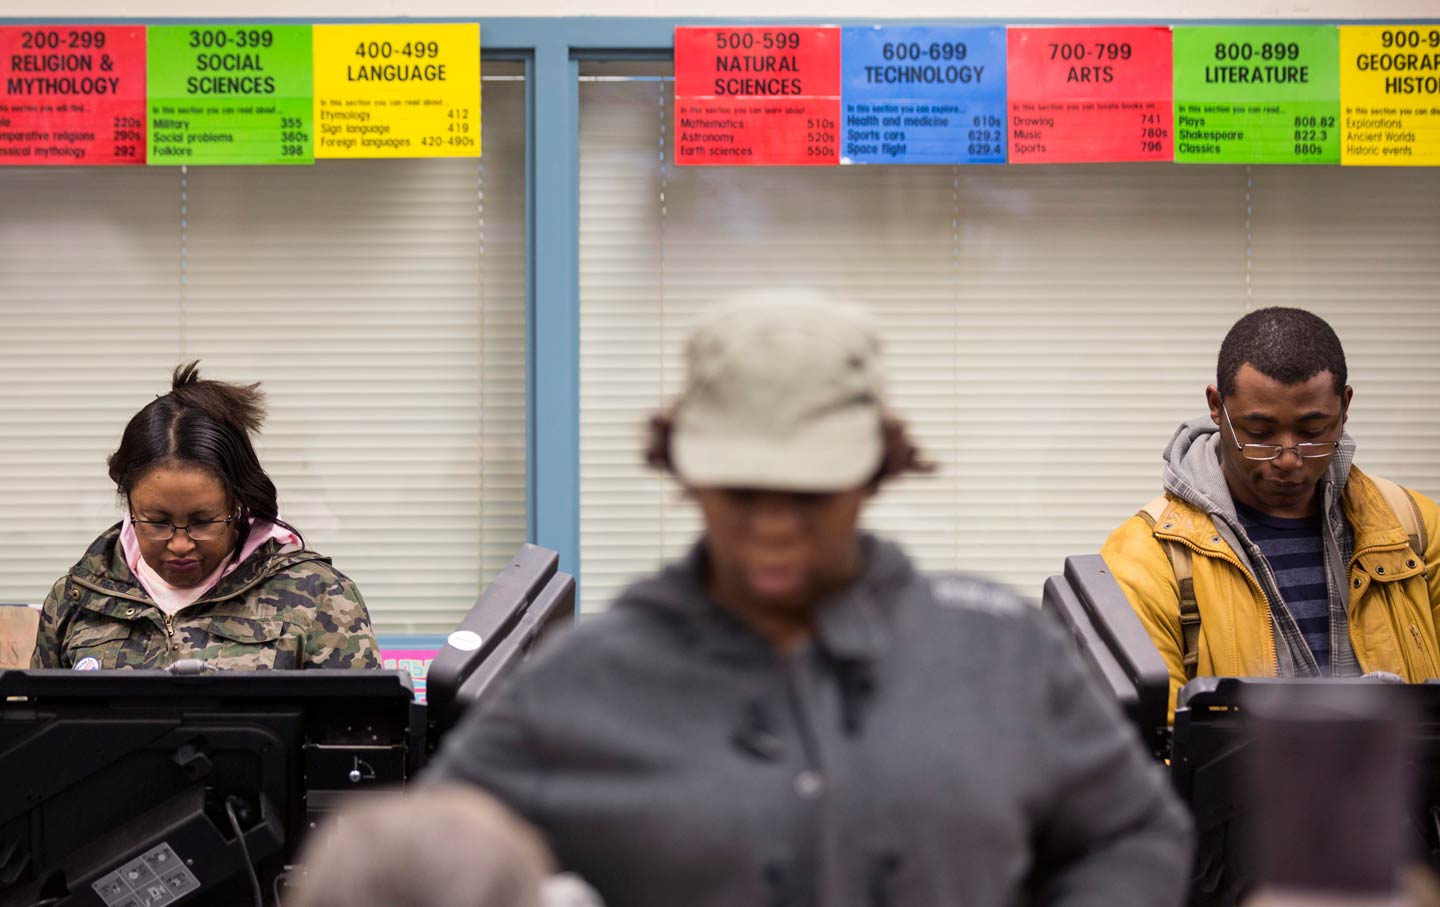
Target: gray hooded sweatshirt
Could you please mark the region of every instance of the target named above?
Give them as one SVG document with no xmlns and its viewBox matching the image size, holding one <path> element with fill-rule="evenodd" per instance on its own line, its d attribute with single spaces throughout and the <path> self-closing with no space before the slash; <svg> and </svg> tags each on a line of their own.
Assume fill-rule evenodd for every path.
<svg viewBox="0 0 1440 907">
<path fill-rule="evenodd" d="M 1219 459 L 1219 446 L 1223 441 L 1216 425 L 1207 416 L 1187 421 L 1176 430 L 1163 455 L 1165 461 L 1164 490 L 1208 514 L 1219 533 L 1263 589 L 1269 602 L 1277 655 L 1277 675 L 1283 677 L 1314 677 L 1322 674 L 1296 622 L 1281 598 L 1276 578 L 1256 544 L 1249 539 L 1242 526 Z M 1361 674 L 1348 631 L 1348 586 L 1346 572 L 1353 552 L 1354 537 L 1343 511 L 1342 494 L 1355 454 L 1355 443 L 1348 434 L 1342 434 L 1339 448 L 1320 484 L 1326 575 L 1330 605 L 1331 662 L 1329 676 L 1355 676 Z"/>
<path fill-rule="evenodd" d="M 518 675 L 493 708 L 468 716 L 448 738 L 425 777 L 480 784 L 541 828 L 563 867 L 590 881 L 610 907 L 1018 907 L 1174 907 L 1183 899 L 1190 852 L 1189 820 L 1113 703 L 1101 695 L 1066 642 L 1034 609 L 1000 588 L 965 577 L 924 578 L 895 546 L 865 537 L 863 576 L 818 610 L 814 638 L 784 654 L 706 597 L 703 549 L 627 591 L 611 611 L 569 630 Z"/>
</svg>

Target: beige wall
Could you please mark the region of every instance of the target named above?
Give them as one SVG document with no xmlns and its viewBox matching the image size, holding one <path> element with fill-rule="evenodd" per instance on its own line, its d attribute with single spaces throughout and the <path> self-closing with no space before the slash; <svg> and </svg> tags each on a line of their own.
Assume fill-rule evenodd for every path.
<svg viewBox="0 0 1440 907">
<path fill-rule="evenodd" d="M 707 0 L 679 3 L 656 0 L 491 0 L 255 0 L 220 2 L 201 0 L 0 0 L 0 17 L 221 17 L 405 17 L 606 16 L 710 16 L 730 18 L 749 16 L 859 17 L 1050 18 L 1135 18 L 1179 20 L 1197 18 L 1296 18 L 1338 20 L 1360 17 L 1440 19 L 1438 0 L 1379 0 L 1369 5 L 1347 0 L 1115 0 L 1083 5 L 1062 0 L 992 0 L 966 3 L 949 0 Z"/>
</svg>

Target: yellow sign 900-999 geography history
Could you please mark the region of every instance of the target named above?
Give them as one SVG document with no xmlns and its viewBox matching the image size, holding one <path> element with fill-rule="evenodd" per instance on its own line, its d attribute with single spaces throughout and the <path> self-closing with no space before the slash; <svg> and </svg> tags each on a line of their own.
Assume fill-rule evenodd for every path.
<svg viewBox="0 0 1440 907">
<path fill-rule="evenodd" d="M 1341 162 L 1345 165 L 1417 166 L 1440 165 L 1440 25 L 1340 26 L 1340 77 L 1342 129 Z"/>
<path fill-rule="evenodd" d="M 481 150 L 480 34 L 478 23 L 434 24 L 318 25 L 314 27 L 315 158 L 479 157 Z"/>
</svg>

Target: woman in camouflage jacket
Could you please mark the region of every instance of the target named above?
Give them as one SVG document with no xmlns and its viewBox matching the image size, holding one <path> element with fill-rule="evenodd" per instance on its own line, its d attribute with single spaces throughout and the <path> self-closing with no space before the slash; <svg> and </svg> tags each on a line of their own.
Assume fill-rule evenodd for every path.
<svg viewBox="0 0 1440 907">
<path fill-rule="evenodd" d="M 171 390 L 131 418 L 108 470 L 128 508 L 126 518 L 97 538 L 77 564 L 55 584 L 45 602 L 32 666 L 79 669 L 164 667 L 180 659 L 200 659 L 217 668 L 380 667 L 378 649 L 364 601 L 355 585 L 321 556 L 305 548 L 299 533 L 279 518 L 274 485 L 262 469 L 249 439 L 264 420 L 263 399 L 257 385 L 241 386 L 199 379 L 196 362 L 176 369 Z"/>
</svg>

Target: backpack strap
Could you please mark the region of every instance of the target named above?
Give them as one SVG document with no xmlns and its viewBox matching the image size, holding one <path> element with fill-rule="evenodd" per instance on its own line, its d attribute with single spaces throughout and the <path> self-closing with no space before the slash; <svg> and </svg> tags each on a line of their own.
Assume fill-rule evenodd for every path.
<svg viewBox="0 0 1440 907">
<path fill-rule="evenodd" d="M 1407 534 L 1409 546 L 1423 564 L 1428 542 L 1426 528 L 1418 507 L 1413 498 L 1403 487 L 1391 480 L 1376 476 L 1368 476 L 1380 492 L 1391 510 L 1398 519 Z"/>
<path fill-rule="evenodd" d="M 1178 541 L 1167 539 L 1158 539 L 1166 552 L 1176 579 L 1179 592 L 1179 619 L 1182 638 L 1182 662 L 1187 679 L 1194 679 L 1198 669 L 1198 645 L 1201 620 L 1194 589 L 1193 576 L 1192 551 Z M 1139 513 L 1153 530 L 1169 502 L 1163 495 L 1148 503 Z"/>
</svg>

